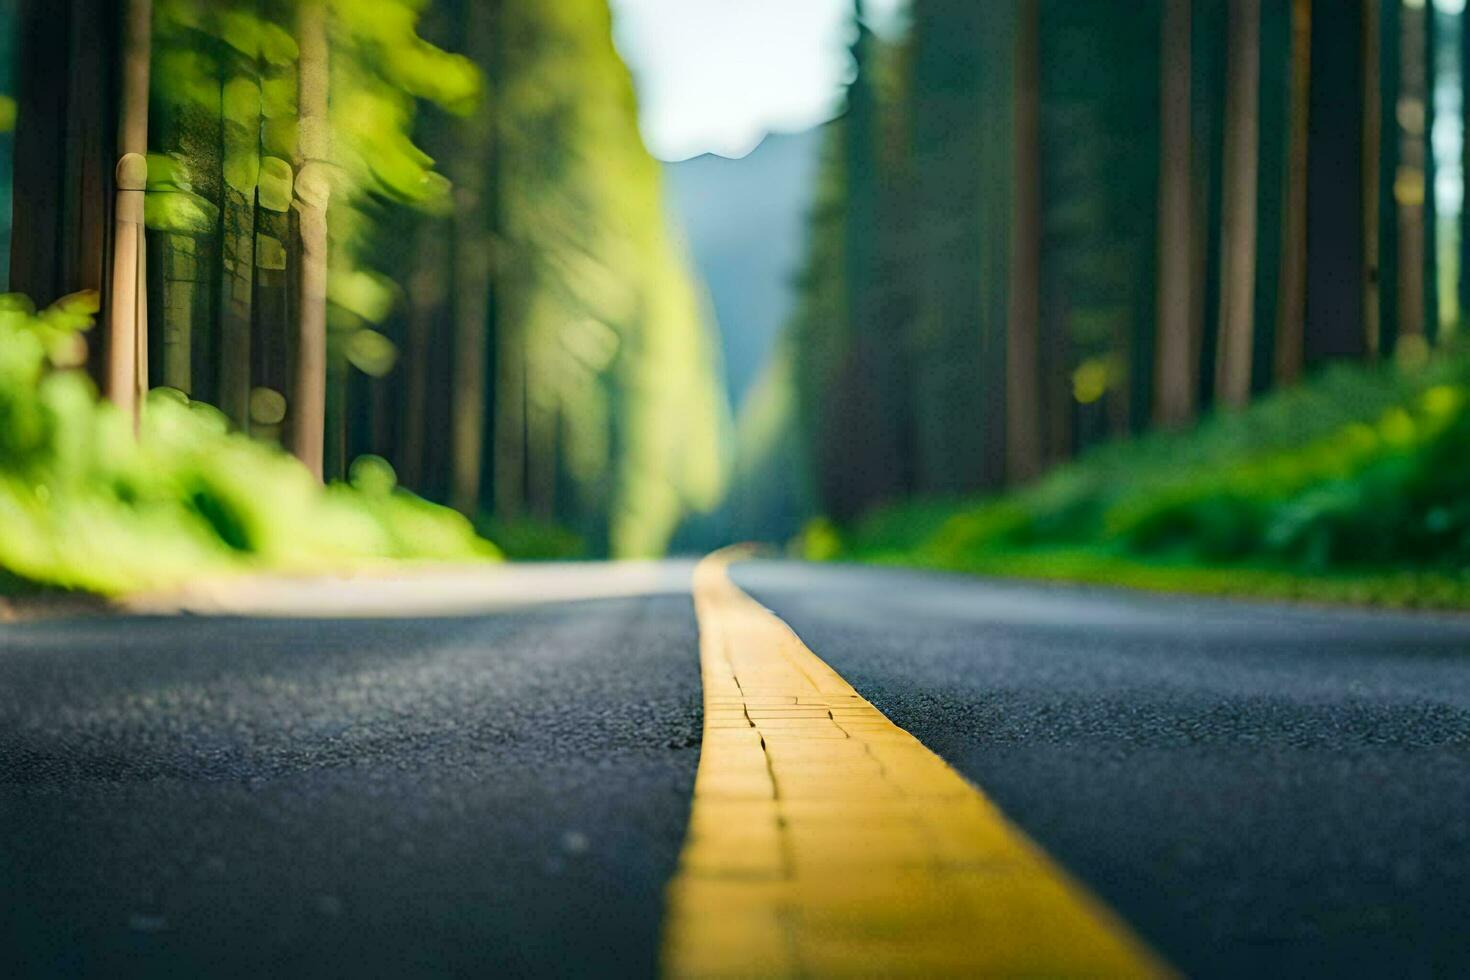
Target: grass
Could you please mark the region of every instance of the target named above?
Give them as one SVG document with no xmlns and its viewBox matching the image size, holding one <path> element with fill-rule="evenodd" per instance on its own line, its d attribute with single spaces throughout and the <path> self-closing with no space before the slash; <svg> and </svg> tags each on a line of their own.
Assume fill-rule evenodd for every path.
<svg viewBox="0 0 1470 980">
<path fill-rule="evenodd" d="M 1238 412 L 1214 414 L 1188 433 L 1158 433 L 1101 447 L 1029 487 L 995 497 L 960 500 L 916 500 L 879 510 L 849 529 L 818 522 L 805 531 L 799 544 L 810 557 L 899 564 L 1001 576 L 1129 586 L 1158 591 L 1417 608 L 1470 609 L 1470 353 L 1449 348 L 1427 361 L 1370 367 L 1340 365 Z"/>
</svg>

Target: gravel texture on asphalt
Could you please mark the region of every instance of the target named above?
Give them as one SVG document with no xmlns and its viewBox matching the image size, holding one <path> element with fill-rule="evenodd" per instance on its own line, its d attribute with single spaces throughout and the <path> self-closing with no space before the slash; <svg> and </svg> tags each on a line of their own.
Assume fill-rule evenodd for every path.
<svg viewBox="0 0 1470 980">
<path fill-rule="evenodd" d="M 812 649 L 880 708 L 982 787 L 1028 834 L 1083 880 L 1176 965 L 1192 976 L 1470 976 L 1470 618 L 1328 610 L 993 582 L 915 571 L 755 562 L 735 566 L 734 579 L 788 622 Z"/>
<path fill-rule="evenodd" d="M 0 626 L 0 976 L 352 976 L 648 975 L 654 971 L 664 883 L 673 872 L 687 817 L 701 726 L 696 627 L 687 595 L 581 601 L 478 618 L 342 620 L 99 618 Z"/>
</svg>

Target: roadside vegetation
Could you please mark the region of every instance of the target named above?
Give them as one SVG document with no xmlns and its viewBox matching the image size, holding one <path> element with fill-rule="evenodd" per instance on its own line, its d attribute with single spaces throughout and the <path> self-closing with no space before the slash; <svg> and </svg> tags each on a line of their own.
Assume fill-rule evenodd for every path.
<svg viewBox="0 0 1470 980">
<path fill-rule="evenodd" d="M 799 544 L 808 556 L 1211 594 L 1258 595 L 1416 607 L 1470 607 L 1470 382 L 1470 353 L 1449 347 L 1427 364 L 1397 364 L 1391 367 L 1336 365 L 1297 387 L 1274 392 L 1240 411 L 1215 413 L 1190 432 L 1160 432 L 1100 447 L 1027 487 L 989 498 L 921 500 L 877 510 L 844 531 L 824 520 L 807 525 Z"/>
<path fill-rule="evenodd" d="M 220 411 L 165 387 L 151 393 L 136 441 L 128 436 L 129 418 L 99 397 L 90 378 L 78 367 L 86 358 L 85 334 L 96 310 L 96 294 L 72 294 L 38 313 L 24 296 L 0 295 L 0 592 L 52 587 L 108 594 L 177 585 L 191 578 L 262 570 L 300 572 L 340 569 L 386 559 L 492 560 L 499 556 L 495 546 L 476 536 L 466 518 L 396 487 L 392 467 L 374 456 L 357 459 L 349 481 L 319 485 L 305 467 L 273 443 L 232 432 Z"/>
</svg>

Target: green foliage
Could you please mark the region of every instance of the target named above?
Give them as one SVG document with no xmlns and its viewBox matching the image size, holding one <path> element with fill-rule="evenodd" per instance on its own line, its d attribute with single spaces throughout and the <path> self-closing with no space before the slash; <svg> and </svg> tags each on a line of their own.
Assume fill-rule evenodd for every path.
<svg viewBox="0 0 1470 980">
<path fill-rule="evenodd" d="M 222 188 L 240 196 L 239 212 L 223 230 L 249 243 L 248 207 L 254 202 L 269 212 L 287 213 L 296 194 L 327 188 L 304 188 L 292 166 L 298 157 L 296 3 L 261 0 L 160 0 L 155 4 L 152 84 L 155 115 L 146 216 L 148 228 L 213 243 L 221 229 Z M 367 329 L 384 321 L 402 292 L 364 268 L 385 203 L 433 211 L 447 208 L 449 184 L 411 137 L 418 99 L 463 112 L 481 97 L 480 74 L 468 60 L 425 43 L 416 32 L 423 3 L 416 0 L 329 0 L 330 132 L 331 159 L 326 161 L 332 276 L 329 300 L 334 306 L 332 354 L 360 369 L 379 376 L 391 368 L 396 354 L 383 334 Z M 185 287 L 189 300 L 162 300 L 175 334 L 208 336 L 220 311 Z M 262 234 L 256 264 L 265 269 L 287 268 L 287 245 L 280 239 Z M 215 258 L 213 245 L 197 250 L 201 267 Z M 191 391 L 209 393 L 208 378 L 194 378 Z M 189 274 L 208 281 L 209 271 L 200 267 Z M 174 277 L 172 262 L 155 275 Z"/>
<path fill-rule="evenodd" d="M 483 536 L 496 542 L 507 558 L 514 560 L 537 561 L 561 561 L 587 558 L 589 554 L 587 544 L 582 536 L 562 525 L 530 518 L 504 519 L 486 517 L 477 523 L 477 528 Z"/>
<path fill-rule="evenodd" d="M 0 527 L 0 572 L 33 583 L 111 593 L 173 585 L 198 576 L 259 570 L 318 571 L 384 559 L 484 560 L 499 554 L 463 518 L 396 488 L 391 469 L 367 459 L 354 468 L 352 484 L 321 488 L 298 463 L 274 447 L 231 432 L 219 411 L 168 389 L 154 390 L 136 440 L 128 430 L 128 421 L 99 397 L 84 373 L 66 369 L 80 362 L 81 333 L 96 310 L 96 294 L 76 294 L 39 313 L 22 296 L 0 296 Z"/>
<path fill-rule="evenodd" d="M 1338 366 L 1300 386 L 1264 397 L 1243 412 L 1215 414 L 1190 433 L 1159 434 L 1103 447 L 1018 493 L 980 501 L 922 501 L 873 513 L 846 537 L 841 553 L 848 557 L 1007 573 L 1106 581 L 1111 576 L 1160 589 L 1170 583 L 1197 590 L 1346 597 L 1382 587 L 1397 605 L 1415 602 L 1404 582 L 1422 584 L 1430 604 L 1464 603 L 1470 589 L 1452 586 L 1470 560 L 1470 352 L 1446 351 L 1422 368 Z M 1289 583 L 1302 576 L 1339 584 L 1293 591 Z"/>
<path fill-rule="evenodd" d="M 502 472 L 553 473 L 557 478 L 496 487 L 493 504 L 500 518 L 514 521 L 529 510 L 581 530 L 593 549 L 620 557 L 660 555 L 684 515 L 713 508 L 723 491 L 731 435 L 710 323 L 666 223 L 659 167 L 641 143 L 631 79 L 612 44 L 606 0 L 567 0 L 552 4 L 502 3 L 499 16 L 502 60 L 490 67 L 495 103 L 495 243 L 496 360 L 502 375 L 493 411 L 501 417 L 495 448 Z"/>
</svg>

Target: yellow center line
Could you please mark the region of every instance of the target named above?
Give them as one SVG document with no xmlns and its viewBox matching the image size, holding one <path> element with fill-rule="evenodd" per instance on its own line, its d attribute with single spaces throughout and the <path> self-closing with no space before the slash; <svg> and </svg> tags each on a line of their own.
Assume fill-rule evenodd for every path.
<svg viewBox="0 0 1470 980">
<path fill-rule="evenodd" d="M 694 596 L 699 626 L 705 721 L 691 817 L 677 875 L 669 886 L 662 953 L 664 973 L 670 977 L 892 975 L 1168 976 L 1170 972 L 1123 924 L 1011 824 L 979 790 L 863 698 L 777 618 L 734 585 L 726 571 L 733 556 L 728 551 L 706 558 L 695 571 Z"/>
</svg>

